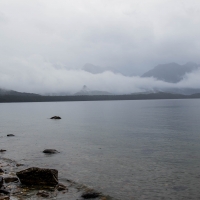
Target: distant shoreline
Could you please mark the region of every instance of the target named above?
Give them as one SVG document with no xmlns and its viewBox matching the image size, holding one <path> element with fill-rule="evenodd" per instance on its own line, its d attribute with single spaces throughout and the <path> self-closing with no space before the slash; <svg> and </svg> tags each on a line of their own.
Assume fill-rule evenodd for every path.
<svg viewBox="0 0 200 200">
<path fill-rule="evenodd" d="M 72 101 L 100 101 L 119 100 L 150 100 L 179 99 L 199 99 L 200 97 L 200 93 L 189 95 L 176 94 L 159 92 L 159 93 L 139 94 L 118 95 L 95 95 L 91 96 L 87 95 L 79 96 L 52 96 L 32 95 L 1 95 L 0 98 L 0 103 L 5 103 L 24 102 L 53 102 Z"/>
</svg>

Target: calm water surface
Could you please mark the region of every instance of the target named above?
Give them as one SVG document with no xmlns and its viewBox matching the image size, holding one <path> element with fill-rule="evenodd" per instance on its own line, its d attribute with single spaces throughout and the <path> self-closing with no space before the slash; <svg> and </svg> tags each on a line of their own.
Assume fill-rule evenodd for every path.
<svg viewBox="0 0 200 200">
<path fill-rule="evenodd" d="M 89 102 L 64 102 L 42 103 L 16 103 L 0 104 L 0 148 L 8 151 L 0 156 L 12 159 L 30 166 L 47 167 L 55 168 L 59 170 L 59 177 L 61 181 L 67 178 L 85 184 L 121 200 L 141 200 L 146 199 L 150 200 L 171 199 L 177 200 L 200 199 L 200 100 L 150 100 L 146 101 L 111 101 Z M 42 152 L 46 148 L 54 148 L 62 153 L 50 156 L 45 156 Z M 57 114 L 63 118 L 60 120 L 50 120 L 49 118 Z M 6 136 L 8 134 L 14 134 L 17 136 L 11 138 Z"/>
</svg>

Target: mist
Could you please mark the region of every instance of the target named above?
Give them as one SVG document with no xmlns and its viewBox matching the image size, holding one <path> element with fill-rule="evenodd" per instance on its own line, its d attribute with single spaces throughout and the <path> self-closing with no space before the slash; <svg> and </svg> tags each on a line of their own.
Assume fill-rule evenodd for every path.
<svg viewBox="0 0 200 200">
<path fill-rule="evenodd" d="M 91 90 L 107 91 L 114 94 L 126 94 L 150 91 L 154 92 L 154 91 L 158 90 L 162 91 L 163 89 L 170 88 L 200 88 L 200 70 L 187 74 L 183 78 L 183 80 L 178 83 L 169 83 L 151 78 L 142 78 L 138 76 L 125 76 L 119 73 L 114 73 L 111 71 L 106 71 L 98 74 L 94 74 L 84 71 L 80 69 L 67 69 L 63 66 L 58 64 L 55 66 L 51 63 L 44 60 L 40 55 L 35 55 L 25 59 L 17 57 L 7 58 L 1 58 L 0 62 L 2 67 L 0 69 L 0 84 L 2 88 L 6 89 L 10 89 L 22 92 L 29 92 L 43 94 L 54 93 L 58 93 L 73 94 L 81 90 L 81 88 L 85 85 Z"/>
</svg>

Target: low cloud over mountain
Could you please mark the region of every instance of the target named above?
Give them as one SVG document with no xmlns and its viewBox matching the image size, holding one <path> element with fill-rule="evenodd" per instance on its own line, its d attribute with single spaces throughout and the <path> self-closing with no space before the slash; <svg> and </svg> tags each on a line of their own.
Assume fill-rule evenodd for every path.
<svg viewBox="0 0 200 200">
<path fill-rule="evenodd" d="M 85 84 L 92 91 L 105 91 L 114 94 L 126 94 L 138 92 L 176 90 L 192 89 L 196 90 L 200 88 L 200 69 L 198 68 L 190 72 L 183 75 L 183 79 L 176 83 L 171 83 L 160 80 L 153 77 L 145 77 L 133 76 L 131 77 L 125 76 L 119 73 L 115 73 L 110 71 L 106 71 L 98 74 L 94 74 L 87 72 L 83 70 L 77 70 L 67 69 L 61 65 L 55 67 L 54 64 L 47 61 L 40 56 L 36 55 L 24 59 L 22 58 L 8 57 L 10 58 L 1 57 L 0 62 L 1 66 L 0 71 L 0 88 L 16 90 L 16 91 L 42 94 L 51 93 L 55 94 L 58 93 L 62 93 L 73 94 L 80 91 Z"/>
<path fill-rule="evenodd" d="M 162 80 L 166 82 L 177 83 L 181 81 L 184 77 L 187 74 L 185 73 L 190 73 L 196 70 L 200 67 L 200 65 L 196 65 L 198 64 L 191 62 L 189 62 L 183 65 L 180 65 L 176 63 L 172 63 L 159 65 L 152 69 L 142 75 L 142 77 L 153 77 L 159 80 Z"/>
<path fill-rule="evenodd" d="M 85 84 L 82 89 L 78 92 L 73 95 L 79 95 L 77 96 L 84 95 L 113 95 L 111 93 L 104 91 L 93 90 L 93 91 L 89 89 Z"/>
</svg>

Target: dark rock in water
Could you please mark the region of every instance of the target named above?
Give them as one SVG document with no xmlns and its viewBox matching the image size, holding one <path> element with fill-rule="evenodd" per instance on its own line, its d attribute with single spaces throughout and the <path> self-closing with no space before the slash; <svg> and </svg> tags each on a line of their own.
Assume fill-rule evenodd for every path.
<svg viewBox="0 0 200 200">
<path fill-rule="evenodd" d="M 17 167 L 24 166 L 24 164 L 17 163 L 16 166 Z"/>
<path fill-rule="evenodd" d="M 3 177 L 0 176 L 0 187 L 4 186 L 3 185 Z"/>
<path fill-rule="evenodd" d="M 83 194 L 82 195 L 81 197 L 85 199 L 89 199 L 96 198 L 100 196 L 100 194 L 96 192 L 87 192 Z"/>
<path fill-rule="evenodd" d="M 4 171 L 1 167 L 0 169 L 0 173 L 4 173 Z"/>
<path fill-rule="evenodd" d="M 4 189 L 0 189 L 0 193 L 8 195 L 9 194 L 11 193 L 9 191 Z"/>
<path fill-rule="evenodd" d="M 46 149 L 42 152 L 44 153 L 51 154 L 59 153 L 57 150 L 53 149 Z"/>
<path fill-rule="evenodd" d="M 49 119 L 60 119 L 62 118 L 58 116 L 54 116 Z"/>
<path fill-rule="evenodd" d="M 22 184 L 33 185 L 57 185 L 58 183 L 58 171 L 55 169 L 49 169 L 33 167 L 31 168 L 29 168 L 16 173 L 16 174 L 20 180 Z"/>
<path fill-rule="evenodd" d="M 9 137 L 16 136 L 14 134 L 10 134 L 6 135 Z"/>
<path fill-rule="evenodd" d="M 18 182 L 19 181 L 17 177 L 13 176 L 6 176 L 8 177 L 4 177 L 4 179 L 5 183 L 16 182 Z"/>
<path fill-rule="evenodd" d="M 9 200 L 11 198 L 8 196 L 0 196 L 0 200 Z"/>
<path fill-rule="evenodd" d="M 56 186 L 56 189 L 59 191 L 67 190 L 67 187 L 64 185 L 60 183 Z"/>
<path fill-rule="evenodd" d="M 38 191 L 37 195 L 38 195 L 42 197 L 49 197 L 49 193 L 43 190 L 39 190 L 41 191 Z"/>
<path fill-rule="evenodd" d="M 0 152 L 5 152 L 7 150 L 1 149 Z"/>
</svg>

